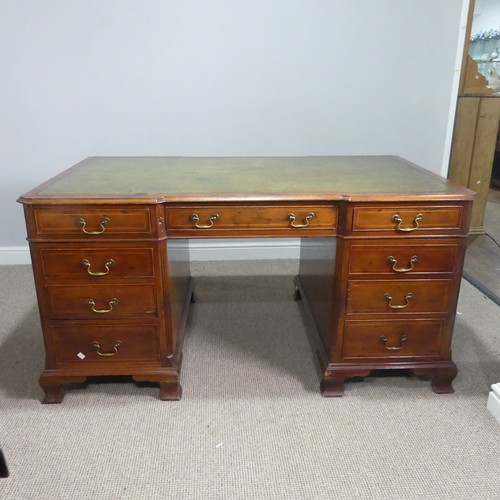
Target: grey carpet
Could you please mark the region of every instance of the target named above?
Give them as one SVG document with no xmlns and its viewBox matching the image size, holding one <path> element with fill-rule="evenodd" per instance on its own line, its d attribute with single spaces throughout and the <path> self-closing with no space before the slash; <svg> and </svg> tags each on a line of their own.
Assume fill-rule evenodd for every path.
<svg viewBox="0 0 500 500">
<path fill-rule="evenodd" d="M 319 395 L 317 374 L 305 331 L 301 304 L 291 300 L 296 262 L 278 262 L 193 264 L 198 302 L 193 307 L 186 339 L 182 377 L 184 392 L 182 402 L 159 402 L 157 387 L 115 380 L 70 388 L 62 405 L 40 405 L 42 394 L 37 382 L 44 355 L 31 272 L 29 266 L 0 266 L 0 443 L 8 463 L 11 477 L 0 480 L 0 498 L 11 499 L 465 499 L 498 499 L 500 495 L 500 427 L 485 407 L 490 384 L 500 382 L 500 309 L 467 282 L 463 281 L 454 338 L 454 358 L 459 368 L 454 395 L 435 395 L 427 382 L 408 376 L 377 376 L 347 383 L 345 397 L 325 399 Z"/>
</svg>

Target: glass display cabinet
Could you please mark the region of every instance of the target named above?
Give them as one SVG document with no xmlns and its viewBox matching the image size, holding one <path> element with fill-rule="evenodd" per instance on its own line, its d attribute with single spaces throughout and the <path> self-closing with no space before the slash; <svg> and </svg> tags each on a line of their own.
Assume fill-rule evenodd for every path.
<svg viewBox="0 0 500 500">
<path fill-rule="evenodd" d="M 490 186 L 494 156 L 497 146 L 497 139 L 500 114 L 500 39 L 500 2 L 496 0 L 470 0 L 464 51 L 451 152 L 448 178 L 475 191 L 476 196 L 471 217 L 470 234 L 485 234 L 484 217 Z"/>
</svg>

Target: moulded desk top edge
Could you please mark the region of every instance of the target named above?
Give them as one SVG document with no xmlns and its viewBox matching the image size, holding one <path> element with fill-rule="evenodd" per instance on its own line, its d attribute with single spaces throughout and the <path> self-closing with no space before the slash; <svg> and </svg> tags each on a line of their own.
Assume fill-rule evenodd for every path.
<svg viewBox="0 0 500 500">
<path fill-rule="evenodd" d="M 104 196 L 88 197 L 54 197 L 50 198 L 30 197 L 29 194 L 21 196 L 17 202 L 28 205 L 117 205 L 127 204 L 136 205 L 154 205 L 163 204 L 167 205 L 200 204 L 220 204 L 243 205 L 265 203 L 273 203 L 292 204 L 299 203 L 303 204 L 347 202 L 354 203 L 403 202 L 414 203 L 440 201 L 459 201 L 470 200 L 474 199 L 474 194 L 459 194 L 441 193 L 423 194 L 391 193 L 383 194 L 343 195 L 336 193 L 327 193 L 313 197 L 309 195 L 279 196 L 271 196 L 246 194 L 245 196 L 220 194 L 217 198 L 199 194 L 186 194 L 180 195 L 130 198 Z"/>
<path fill-rule="evenodd" d="M 20 197 L 17 201 L 27 204 L 120 204 L 124 203 L 141 204 L 180 203 L 327 202 L 343 201 L 358 202 L 441 200 L 473 200 L 474 192 L 400 158 L 385 156 L 347 157 L 244 157 L 228 158 L 142 157 L 91 157 L 68 169 Z"/>
</svg>

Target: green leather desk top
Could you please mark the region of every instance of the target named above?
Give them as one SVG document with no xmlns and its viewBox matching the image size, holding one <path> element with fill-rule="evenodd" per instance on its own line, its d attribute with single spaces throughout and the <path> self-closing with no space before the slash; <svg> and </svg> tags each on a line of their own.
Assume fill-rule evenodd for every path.
<svg viewBox="0 0 500 500">
<path fill-rule="evenodd" d="M 473 193 L 398 157 L 390 156 L 355 156 L 319 157 L 223 157 L 219 158 L 185 157 L 92 157 L 86 159 L 28 193 L 18 200 L 24 203 L 99 202 L 115 202 L 126 199 L 133 203 L 146 202 L 257 201 L 299 200 L 324 201 L 347 199 L 354 201 L 389 200 L 393 198 L 409 200 L 428 199 L 472 199 Z"/>
</svg>

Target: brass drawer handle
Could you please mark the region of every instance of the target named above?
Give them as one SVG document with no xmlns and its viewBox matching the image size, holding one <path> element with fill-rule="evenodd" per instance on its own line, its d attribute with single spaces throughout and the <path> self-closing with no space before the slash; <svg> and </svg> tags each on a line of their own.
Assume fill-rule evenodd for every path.
<svg viewBox="0 0 500 500">
<path fill-rule="evenodd" d="M 94 313 L 103 314 L 110 313 L 113 309 L 114 306 L 118 303 L 118 299 L 114 298 L 113 298 L 108 302 L 109 306 L 109 309 L 96 309 L 95 306 L 96 305 L 95 301 L 91 298 L 87 299 L 87 304 L 91 306 L 92 310 Z"/>
<path fill-rule="evenodd" d="M 397 263 L 397 259 L 393 256 L 389 256 L 387 259 L 387 263 L 392 264 L 392 270 L 399 273 L 405 273 L 413 270 L 414 263 L 415 264 L 419 262 L 419 257 L 415 255 L 410 258 L 409 263 L 409 267 L 405 268 L 398 268 L 396 267 Z"/>
<path fill-rule="evenodd" d="M 304 219 L 304 223 L 302 224 L 295 224 L 294 222 L 296 219 L 295 214 L 291 213 L 287 214 L 286 220 L 290 221 L 290 226 L 294 228 L 304 228 L 309 226 L 309 222 L 316 217 L 314 212 L 308 212 L 305 218 Z"/>
<path fill-rule="evenodd" d="M 101 352 L 100 349 L 101 347 L 99 342 L 97 341 L 93 341 L 91 345 L 94 347 L 98 355 L 104 357 L 108 357 L 116 355 L 118 352 L 118 348 L 122 345 L 122 341 L 118 340 L 119 341 L 116 341 L 113 347 L 113 351 L 109 352 Z"/>
<path fill-rule="evenodd" d="M 110 267 L 115 263 L 113 259 L 109 259 L 105 262 L 104 266 L 106 270 L 107 271 L 97 272 L 93 272 L 90 270 L 91 266 L 91 262 L 87 259 L 83 259 L 81 262 L 82 266 L 85 267 L 88 274 L 94 276 L 103 276 L 107 275 L 110 271 Z"/>
<path fill-rule="evenodd" d="M 411 232 L 417 230 L 419 227 L 419 223 L 423 220 L 424 216 L 424 215 L 420 213 L 415 217 L 413 222 L 414 226 L 415 227 L 406 228 L 402 228 L 401 225 L 403 221 L 399 214 L 394 214 L 392 217 L 392 222 L 397 224 L 395 230 L 401 232 Z"/>
<path fill-rule="evenodd" d="M 404 346 L 405 342 L 409 339 L 407 335 L 402 335 L 400 338 L 400 345 L 398 346 L 387 346 L 388 339 L 384 336 L 380 336 L 379 338 L 383 345 L 386 350 L 396 351 L 397 350 L 401 350 Z"/>
<path fill-rule="evenodd" d="M 214 223 L 219 220 L 219 214 L 215 213 L 212 213 L 209 219 L 209 224 L 207 225 L 199 225 L 198 223 L 200 219 L 198 215 L 193 213 L 190 217 L 190 221 L 194 222 L 195 227 L 199 229 L 208 229 L 212 227 L 213 227 Z"/>
<path fill-rule="evenodd" d="M 405 304 L 401 305 L 393 305 L 392 302 L 393 298 L 389 293 L 385 293 L 384 295 L 384 299 L 389 302 L 388 303 L 389 307 L 393 309 L 403 309 L 407 307 L 412 299 L 414 298 L 413 292 L 409 292 L 405 297 Z"/>
<path fill-rule="evenodd" d="M 82 230 L 85 234 L 92 235 L 98 235 L 104 233 L 107 225 L 111 222 L 109 218 L 105 216 L 100 222 L 101 230 L 95 231 L 87 231 L 86 228 L 86 222 L 84 218 L 83 217 L 78 219 L 77 222 L 78 225 L 82 226 Z"/>
</svg>

